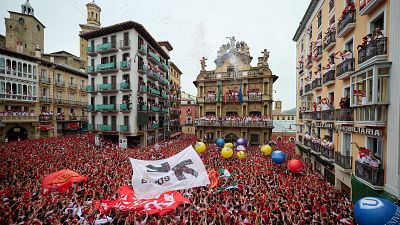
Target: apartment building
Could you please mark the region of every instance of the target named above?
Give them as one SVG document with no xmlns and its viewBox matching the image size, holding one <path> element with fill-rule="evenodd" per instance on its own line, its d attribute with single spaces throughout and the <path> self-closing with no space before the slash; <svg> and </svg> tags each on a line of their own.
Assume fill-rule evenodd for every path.
<svg viewBox="0 0 400 225">
<path fill-rule="evenodd" d="M 80 37 L 88 41 L 86 52 L 88 56 L 87 72 L 89 77 L 89 103 L 88 107 L 89 115 L 89 129 L 95 132 L 97 138 L 107 138 L 120 143 L 121 148 L 128 144 L 146 146 L 154 143 L 159 140 L 165 139 L 168 133 L 169 81 L 169 62 L 168 49 L 161 47 L 142 25 L 133 21 L 128 21 L 99 29 L 95 31 L 82 33 Z"/>
<path fill-rule="evenodd" d="M 170 61 L 170 69 L 169 73 L 170 85 L 169 83 L 170 97 L 169 120 L 170 122 L 169 127 L 171 135 L 171 137 L 175 137 L 181 134 L 181 129 L 180 118 L 181 112 L 180 108 L 181 100 L 181 80 L 182 73 L 181 71 L 174 62 Z"/>
<path fill-rule="evenodd" d="M 296 65 L 297 95 L 297 120 L 298 128 L 297 141 L 299 153 L 303 155 L 304 159 L 313 165 L 313 169 L 319 171 L 339 190 L 349 193 L 354 201 L 365 196 L 381 196 L 392 200 L 399 198 L 399 133 L 400 121 L 398 100 L 400 79 L 397 75 L 399 71 L 399 21 L 400 5 L 399 1 L 387 0 L 312 0 L 295 34 L 297 64 Z"/>
</svg>

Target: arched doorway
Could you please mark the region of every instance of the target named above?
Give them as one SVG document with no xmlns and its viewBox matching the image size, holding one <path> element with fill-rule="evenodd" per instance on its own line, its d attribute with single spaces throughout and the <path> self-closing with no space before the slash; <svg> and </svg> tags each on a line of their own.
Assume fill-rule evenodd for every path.
<svg viewBox="0 0 400 225">
<path fill-rule="evenodd" d="M 230 133 L 227 135 L 226 135 L 225 139 L 225 143 L 230 143 L 228 142 L 232 143 L 235 143 L 238 138 L 236 134 Z"/>
<path fill-rule="evenodd" d="M 19 136 L 20 140 L 24 140 L 28 138 L 28 134 L 26 129 L 22 127 L 13 127 L 8 130 L 7 135 L 9 141 L 17 141 Z"/>
</svg>

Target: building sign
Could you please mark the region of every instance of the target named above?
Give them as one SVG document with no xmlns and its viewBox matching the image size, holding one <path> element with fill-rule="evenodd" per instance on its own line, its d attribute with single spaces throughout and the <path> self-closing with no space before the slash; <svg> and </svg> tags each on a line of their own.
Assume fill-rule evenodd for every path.
<svg viewBox="0 0 400 225">
<path fill-rule="evenodd" d="M 381 130 L 369 128 L 358 127 L 344 126 L 339 125 L 335 127 L 337 131 L 345 132 L 358 133 L 372 136 L 381 137 L 383 136 L 383 131 Z"/>
<path fill-rule="evenodd" d="M 318 128 L 327 128 L 332 129 L 333 127 L 333 123 L 329 123 L 315 122 L 317 123 L 313 123 L 312 126 Z"/>
<path fill-rule="evenodd" d="M 125 138 L 123 138 L 119 140 L 119 148 L 124 149 L 128 148 L 127 147 L 127 139 Z"/>
</svg>

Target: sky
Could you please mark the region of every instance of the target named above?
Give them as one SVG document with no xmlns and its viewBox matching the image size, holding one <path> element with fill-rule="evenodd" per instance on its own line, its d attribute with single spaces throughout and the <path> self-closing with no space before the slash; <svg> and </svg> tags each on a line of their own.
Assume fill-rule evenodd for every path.
<svg viewBox="0 0 400 225">
<path fill-rule="evenodd" d="M 181 80 L 182 90 L 192 94 L 196 94 L 196 88 L 193 83 L 200 71 L 200 60 L 203 56 L 207 58 L 207 70 L 214 70 L 217 51 L 221 45 L 227 43 L 226 37 L 234 35 L 237 41 L 245 41 L 250 48 L 250 52 L 253 57 L 252 65 L 256 66 L 257 60 L 264 48 L 270 50 L 269 66 L 273 73 L 280 77 L 274 84 L 274 99 L 283 101 L 282 107 L 286 110 L 296 106 L 296 72 L 295 43 L 291 40 L 311 0 L 177 0 L 96 0 L 96 4 L 102 8 L 101 17 L 102 26 L 108 26 L 113 24 L 131 20 L 141 23 L 157 41 L 169 41 L 174 49 L 170 54 L 171 59 L 180 69 L 183 73 Z M 35 11 L 35 16 L 46 26 L 45 33 L 45 53 L 64 50 L 79 56 L 79 24 L 86 24 L 86 4 L 92 0 L 29 0 Z M 0 0 L 0 14 L 2 18 L 9 17 L 8 10 L 21 12 L 21 5 L 27 0 Z M 0 34 L 5 34 L 4 20 L 0 27 Z"/>
</svg>

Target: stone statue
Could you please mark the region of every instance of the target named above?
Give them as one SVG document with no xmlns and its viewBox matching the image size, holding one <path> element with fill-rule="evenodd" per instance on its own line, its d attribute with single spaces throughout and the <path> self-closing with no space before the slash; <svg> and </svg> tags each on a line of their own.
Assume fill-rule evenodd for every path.
<svg viewBox="0 0 400 225">
<path fill-rule="evenodd" d="M 236 44 L 235 45 L 236 41 L 236 40 L 234 36 L 230 37 L 225 37 L 230 40 L 230 47 L 231 49 L 235 48 Z"/>
<path fill-rule="evenodd" d="M 263 55 L 263 62 L 266 64 L 268 64 L 269 54 L 270 52 L 266 50 L 268 49 L 264 49 L 264 51 L 260 53 L 264 54 Z"/>
<path fill-rule="evenodd" d="M 206 67 L 206 62 L 207 58 L 203 57 L 202 58 L 200 61 L 201 65 L 201 71 L 205 71 Z"/>
<path fill-rule="evenodd" d="M 240 43 L 240 52 L 247 55 L 250 55 L 249 48 L 247 44 L 248 43 L 246 43 L 242 41 Z"/>
</svg>

